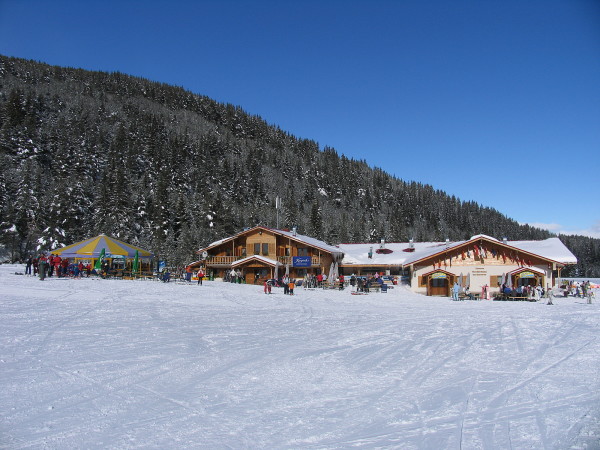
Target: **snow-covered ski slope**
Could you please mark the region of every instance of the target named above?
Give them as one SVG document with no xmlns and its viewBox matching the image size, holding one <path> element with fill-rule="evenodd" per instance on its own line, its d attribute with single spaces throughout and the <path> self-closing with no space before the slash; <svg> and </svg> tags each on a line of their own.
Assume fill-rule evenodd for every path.
<svg viewBox="0 0 600 450">
<path fill-rule="evenodd" d="M 264 295 L 260 287 L 206 281 L 203 286 L 145 281 L 45 279 L 13 275 L 24 266 L 0 266 L 0 447 L 8 449 L 140 448 L 267 449 L 303 448 L 496 449 L 600 449 L 600 303 L 588 305 L 581 299 L 556 299 L 553 307 L 541 302 L 452 301 L 446 298 L 426 298 L 401 289 L 355 297 L 348 292 L 297 289 L 293 298 L 274 288 L 274 295 Z"/>
</svg>

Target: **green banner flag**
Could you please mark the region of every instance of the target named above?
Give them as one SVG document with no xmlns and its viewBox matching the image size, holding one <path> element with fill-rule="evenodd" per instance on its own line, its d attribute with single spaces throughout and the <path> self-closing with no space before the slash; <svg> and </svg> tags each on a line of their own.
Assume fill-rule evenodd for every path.
<svg viewBox="0 0 600 450">
<path fill-rule="evenodd" d="M 95 264 L 94 269 L 96 270 L 100 270 L 102 265 L 103 260 L 105 256 L 105 250 L 104 247 L 101 251 L 100 255 Z"/>
<path fill-rule="evenodd" d="M 136 274 L 139 270 L 139 254 L 138 250 L 136 250 L 134 259 L 133 264 L 132 272 Z"/>
</svg>

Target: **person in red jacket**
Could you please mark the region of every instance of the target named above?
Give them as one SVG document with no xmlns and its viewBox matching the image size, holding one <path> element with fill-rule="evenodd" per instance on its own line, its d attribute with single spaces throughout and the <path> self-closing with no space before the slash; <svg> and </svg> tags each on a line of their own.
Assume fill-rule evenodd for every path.
<svg viewBox="0 0 600 450">
<path fill-rule="evenodd" d="M 322 287 L 323 277 L 324 276 L 320 273 L 319 273 L 316 278 L 317 280 L 317 285 L 319 288 Z"/>
<path fill-rule="evenodd" d="M 54 265 L 54 260 L 55 258 L 53 254 L 52 255 L 51 253 L 46 262 L 47 266 L 46 268 L 48 277 L 52 277 L 52 274 L 55 268 Z"/>
<path fill-rule="evenodd" d="M 69 262 L 68 258 L 64 258 L 60 263 L 62 268 L 61 273 L 62 271 L 62 276 L 64 277 L 68 276 L 68 272 Z"/>
</svg>

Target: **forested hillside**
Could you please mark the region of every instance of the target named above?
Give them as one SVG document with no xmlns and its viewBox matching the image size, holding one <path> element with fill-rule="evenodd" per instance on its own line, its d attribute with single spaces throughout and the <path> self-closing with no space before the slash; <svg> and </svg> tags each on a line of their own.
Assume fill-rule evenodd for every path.
<svg viewBox="0 0 600 450">
<path fill-rule="evenodd" d="M 177 264 L 195 258 L 195 250 L 208 243 L 256 224 L 276 227 L 275 197 L 282 197 L 279 224 L 281 228 L 297 227 L 300 232 L 333 243 L 346 242 L 464 239 L 480 233 L 511 239 L 541 239 L 551 235 L 546 231 L 520 224 L 490 207 L 463 201 L 422 183 L 404 181 L 359 161 L 338 154 L 334 148 L 320 148 L 315 141 L 298 138 L 233 105 L 219 103 L 180 88 L 117 73 L 91 72 L 0 56 L 0 200 L 1 243 L 9 257 L 17 259 L 36 249 L 50 249 L 103 232 L 151 250 Z M 598 239 L 569 236 L 566 242 L 582 262 L 576 269 L 581 276 L 600 276 Z"/>
</svg>

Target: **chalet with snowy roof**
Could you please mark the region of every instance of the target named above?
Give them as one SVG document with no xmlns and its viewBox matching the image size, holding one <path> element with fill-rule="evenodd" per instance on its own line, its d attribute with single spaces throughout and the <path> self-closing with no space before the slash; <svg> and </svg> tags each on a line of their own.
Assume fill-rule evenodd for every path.
<svg viewBox="0 0 600 450">
<path fill-rule="evenodd" d="M 456 281 L 462 286 L 469 286 L 472 292 L 480 292 L 485 285 L 491 295 L 498 291 L 502 283 L 513 287 L 527 285 L 553 286 L 564 266 L 577 263 L 577 259 L 557 237 L 539 241 L 501 241 L 485 235 L 477 235 L 466 241 L 450 242 L 409 243 L 351 244 L 342 244 L 338 247 L 345 254 L 340 266 L 340 271 L 345 274 L 368 274 L 376 271 L 382 274 L 396 275 L 401 273 L 412 290 L 427 295 L 450 296 L 450 290 Z"/>
<path fill-rule="evenodd" d="M 333 271 L 349 276 L 353 274 L 364 276 L 375 274 L 397 276 L 415 292 L 433 296 L 450 296 L 450 291 L 455 282 L 464 287 L 469 286 L 472 293 L 479 293 L 485 285 L 490 295 L 498 291 L 502 284 L 512 287 L 528 285 L 554 286 L 564 266 L 577 263 L 577 259 L 557 237 L 539 241 L 502 241 L 486 235 L 478 235 L 464 241 L 389 243 L 342 244 L 333 246 L 319 240 L 290 231 L 257 226 L 211 244 L 198 252 L 203 258 L 193 266 L 203 265 L 217 279 L 233 269 L 240 272 L 247 283 L 261 283 L 265 280 L 287 273 L 294 278 L 302 278 L 307 274 L 323 273 L 329 275 Z"/>
<path fill-rule="evenodd" d="M 293 231 L 273 229 L 261 226 L 257 226 L 246 230 L 235 235 L 212 243 L 197 252 L 203 258 L 191 266 L 196 267 L 204 265 L 205 269 L 216 278 L 222 278 L 233 269 L 240 272 L 247 283 L 262 283 L 267 279 L 274 278 L 287 272 L 290 277 L 297 279 L 309 274 L 328 273 L 331 266 L 341 260 L 343 255 L 339 248 L 330 245 L 322 241 L 306 236 L 301 235 Z"/>
</svg>

